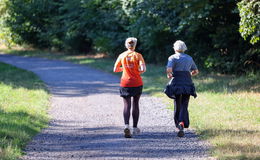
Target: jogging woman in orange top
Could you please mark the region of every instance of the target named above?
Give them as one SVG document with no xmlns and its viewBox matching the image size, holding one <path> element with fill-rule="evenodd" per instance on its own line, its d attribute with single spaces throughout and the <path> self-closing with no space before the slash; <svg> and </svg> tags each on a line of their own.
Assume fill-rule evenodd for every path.
<svg viewBox="0 0 260 160">
<path fill-rule="evenodd" d="M 132 110 L 133 124 L 133 134 L 137 134 L 140 133 L 140 129 L 138 128 L 137 127 L 139 116 L 139 100 L 142 93 L 143 84 L 142 79 L 140 75 L 141 74 L 146 71 L 146 68 L 144 60 L 141 54 L 134 51 L 137 43 L 137 39 L 133 37 L 131 37 L 126 39 L 125 44 L 126 49 L 127 47 L 127 51 L 124 52 L 119 55 L 115 63 L 114 68 L 114 72 L 123 72 L 122 75 L 120 85 L 120 96 L 123 97 L 124 105 L 124 109 L 123 113 L 125 125 L 124 133 L 126 138 L 130 138 L 132 137 L 129 126 L 130 113 L 131 109 L 131 97 L 133 97 L 133 106 Z"/>
</svg>

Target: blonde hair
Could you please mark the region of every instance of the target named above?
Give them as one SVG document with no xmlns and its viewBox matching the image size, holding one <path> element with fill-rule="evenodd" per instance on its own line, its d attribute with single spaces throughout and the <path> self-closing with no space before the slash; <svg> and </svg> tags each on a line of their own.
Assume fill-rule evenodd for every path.
<svg viewBox="0 0 260 160">
<path fill-rule="evenodd" d="M 135 48 L 137 43 L 137 39 L 134 37 L 131 37 L 127 38 L 125 42 L 125 46 L 127 49 L 131 49 Z"/>
</svg>

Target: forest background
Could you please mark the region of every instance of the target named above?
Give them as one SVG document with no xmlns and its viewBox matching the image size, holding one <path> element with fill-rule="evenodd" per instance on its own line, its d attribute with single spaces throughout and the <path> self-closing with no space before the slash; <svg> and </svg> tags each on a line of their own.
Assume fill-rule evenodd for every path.
<svg viewBox="0 0 260 160">
<path fill-rule="evenodd" d="M 167 57 L 173 53 L 172 44 L 179 39 L 185 41 L 188 47 L 187 53 L 194 58 L 200 69 L 222 73 L 233 73 L 238 74 L 258 72 L 260 64 L 260 42 L 259 38 L 260 32 L 260 2 L 257 0 L 244 0 L 240 1 L 232 0 L 150 0 L 0 0 L 0 41 L 9 47 L 15 44 L 54 51 L 59 51 L 76 54 L 81 54 L 106 53 L 112 58 L 117 57 L 124 49 L 124 40 L 130 36 L 138 37 L 138 42 L 137 51 L 143 54 L 146 61 L 155 64 L 163 64 L 167 62 Z"/>
</svg>

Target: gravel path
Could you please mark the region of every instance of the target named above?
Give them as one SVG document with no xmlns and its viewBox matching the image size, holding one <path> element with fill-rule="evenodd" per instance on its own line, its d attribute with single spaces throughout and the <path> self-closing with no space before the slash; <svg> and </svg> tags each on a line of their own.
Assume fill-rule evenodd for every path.
<svg viewBox="0 0 260 160">
<path fill-rule="evenodd" d="M 26 148 L 26 155 L 21 158 L 24 160 L 48 160 L 109 159 L 121 159 L 119 160 L 135 159 L 209 159 L 208 152 L 209 147 L 205 142 L 198 140 L 197 136 L 190 130 L 187 130 L 185 138 L 177 138 L 173 120 L 173 113 L 166 109 L 166 105 L 158 98 L 143 95 L 140 100 L 140 115 L 139 126 L 142 131 L 141 135 L 128 139 L 123 138 L 123 118 L 122 114 L 123 104 L 122 100 L 118 93 L 119 77 L 87 67 L 66 62 L 36 58 L 29 58 L 7 55 L 0 55 L 0 61 L 34 72 L 47 84 L 52 95 L 49 113 L 52 118 L 50 122 L 49 127 L 45 129 L 30 142 Z"/>
</svg>

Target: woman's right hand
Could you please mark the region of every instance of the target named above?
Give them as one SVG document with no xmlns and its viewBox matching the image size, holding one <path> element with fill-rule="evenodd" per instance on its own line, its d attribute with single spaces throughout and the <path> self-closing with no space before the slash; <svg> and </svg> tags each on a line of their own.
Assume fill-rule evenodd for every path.
<svg viewBox="0 0 260 160">
<path fill-rule="evenodd" d="M 166 71 L 167 75 L 167 79 L 168 77 L 169 79 L 173 77 L 172 74 L 172 68 L 167 67 Z"/>
<path fill-rule="evenodd" d="M 168 79 L 172 78 L 172 74 L 170 73 L 168 73 L 167 76 L 167 78 L 170 78 Z"/>
<path fill-rule="evenodd" d="M 146 71 L 146 67 L 145 64 L 141 64 L 139 67 L 139 71 L 140 73 L 144 73 Z"/>
<path fill-rule="evenodd" d="M 198 70 L 194 70 L 192 71 L 191 72 L 191 76 L 194 76 L 198 74 L 200 72 Z"/>
</svg>

